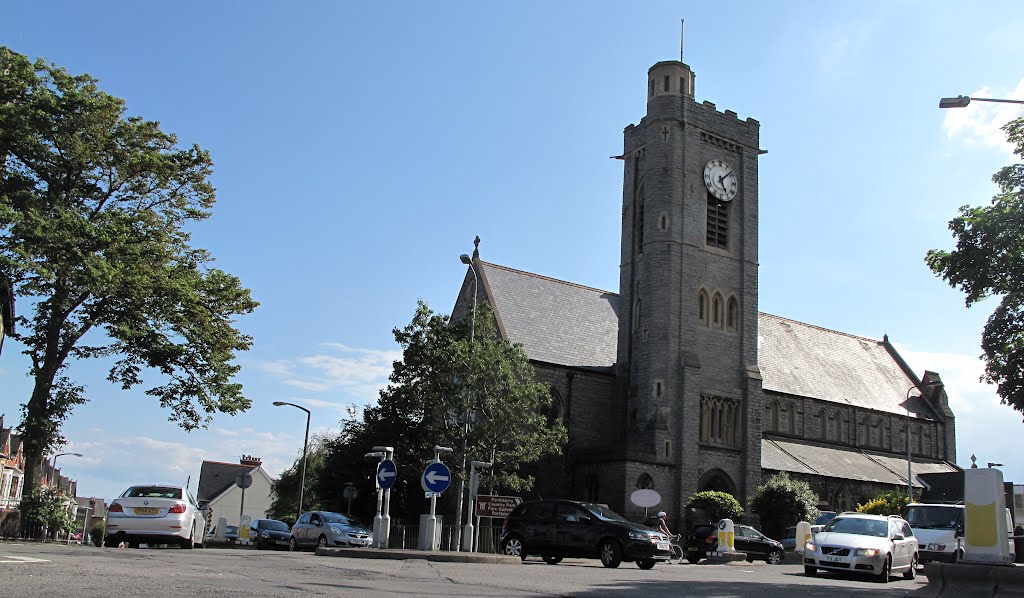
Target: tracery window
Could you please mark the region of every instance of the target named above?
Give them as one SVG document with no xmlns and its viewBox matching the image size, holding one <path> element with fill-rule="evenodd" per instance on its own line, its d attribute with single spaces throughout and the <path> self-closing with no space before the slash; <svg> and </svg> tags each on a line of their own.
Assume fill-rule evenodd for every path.
<svg viewBox="0 0 1024 598">
<path fill-rule="evenodd" d="M 729 297 L 726 309 L 726 329 L 731 332 L 735 332 L 737 330 L 739 317 L 738 314 L 738 302 L 735 297 Z"/>
<path fill-rule="evenodd" d="M 712 299 L 711 320 L 712 325 L 717 328 L 721 328 L 723 324 L 723 302 L 720 294 L 716 293 Z"/>
<path fill-rule="evenodd" d="M 727 447 L 737 447 L 739 443 L 739 421 L 740 405 L 737 400 L 725 397 L 709 395 L 701 395 L 701 402 L 700 441 Z"/>
<path fill-rule="evenodd" d="M 773 401 L 771 406 L 770 421 L 770 430 L 776 432 L 780 431 L 780 413 L 781 409 L 778 401 Z"/>
<path fill-rule="evenodd" d="M 709 299 L 708 294 L 703 288 L 698 292 L 697 311 L 698 320 L 706 326 L 709 324 Z"/>
<path fill-rule="evenodd" d="M 647 473 L 642 473 L 638 478 L 636 484 L 636 489 L 650 489 L 654 487 L 653 480 L 651 475 Z"/>
</svg>

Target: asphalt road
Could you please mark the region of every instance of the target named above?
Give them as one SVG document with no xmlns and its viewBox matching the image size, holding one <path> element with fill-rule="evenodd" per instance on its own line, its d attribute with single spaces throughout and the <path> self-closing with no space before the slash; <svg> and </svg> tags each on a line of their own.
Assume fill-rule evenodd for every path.
<svg viewBox="0 0 1024 598">
<path fill-rule="evenodd" d="M 660 564 L 646 572 L 629 562 L 616 569 L 606 569 L 596 560 L 569 559 L 553 567 L 535 558 L 513 565 L 451 563 L 324 557 L 308 553 L 257 551 L 248 548 L 166 549 L 123 549 L 12 542 L 0 544 L 0 597 L 138 597 L 142 598 L 352 596 L 503 596 L 698 596 L 702 598 L 745 596 L 796 598 L 818 596 L 901 596 L 926 584 L 924 575 L 913 581 L 894 578 L 887 585 L 866 579 L 821 575 L 807 579 L 800 564 L 731 563 L 718 565 Z"/>
</svg>

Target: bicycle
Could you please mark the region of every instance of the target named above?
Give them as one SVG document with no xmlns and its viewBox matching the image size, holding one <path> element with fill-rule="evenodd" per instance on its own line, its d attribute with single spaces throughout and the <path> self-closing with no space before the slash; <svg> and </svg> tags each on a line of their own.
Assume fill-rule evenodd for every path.
<svg viewBox="0 0 1024 598">
<path fill-rule="evenodd" d="M 683 548 L 680 544 L 681 534 L 675 534 L 670 537 L 670 554 L 667 563 L 670 564 L 681 564 L 684 556 Z"/>
</svg>

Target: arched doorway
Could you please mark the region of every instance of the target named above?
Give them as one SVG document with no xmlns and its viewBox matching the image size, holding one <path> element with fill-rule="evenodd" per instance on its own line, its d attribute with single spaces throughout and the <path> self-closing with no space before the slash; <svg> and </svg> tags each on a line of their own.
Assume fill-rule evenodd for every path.
<svg viewBox="0 0 1024 598">
<path fill-rule="evenodd" d="M 719 469 L 714 469 L 705 473 L 701 478 L 698 484 L 698 492 L 707 491 L 718 491 L 727 493 L 736 496 L 736 486 L 728 475 L 723 471 Z"/>
</svg>

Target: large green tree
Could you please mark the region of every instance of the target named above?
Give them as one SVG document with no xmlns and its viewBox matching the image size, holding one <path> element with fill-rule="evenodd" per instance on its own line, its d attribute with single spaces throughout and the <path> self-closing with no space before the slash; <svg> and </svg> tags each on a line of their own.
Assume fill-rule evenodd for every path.
<svg viewBox="0 0 1024 598">
<path fill-rule="evenodd" d="M 361 416 L 345 420 L 338 435 L 326 443 L 327 453 L 323 465 L 311 476 L 308 467 L 306 493 L 315 495 L 325 509 L 346 510 L 348 502 L 343 496 L 345 485 L 351 481 L 360 494 L 353 506 L 354 515 L 371 519 L 375 495 L 373 473 L 376 463 L 364 457 L 376 445 L 393 446 L 400 473 L 391 494 L 391 514 L 412 520 L 423 510 L 424 502 L 418 474 L 433 457 L 433 445 L 455 448 L 455 454 L 443 457 L 456 477 L 465 476 L 461 460 L 463 437 L 470 459 L 491 461 L 494 467 L 482 474 L 481 487 L 495 491 L 520 491 L 532 488 L 533 478 L 522 471 L 521 466 L 535 463 L 545 455 L 560 454 L 568 436 L 562 421 L 548 417 L 552 401 L 548 385 L 537 382 L 533 368 L 521 346 L 499 338 L 489 306 L 479 305 L 472 342 L 470 317 L 452 323 L 447 316 L 436 314 L 420 301 L 410 324 L 392 331 L 404 354 L 395 364 L 387 388 L 381 391 L 378 403 L 365 409 Z M 278 497 L 294 497 L 299 462 L 276 483 Z M 466 432 L 463 414 L 469 412 L 471 424 Z M 445 498 L 452 500 L 457 478 Z"/>
<path fill-rule="evenodd" d="M 208 217 L 215 200 L 210 153 L 197 146 L 179 147 L 175 136 L 161 130 L 158 123 L 126 115 L 125 102 L 98 89 L 96 80 L 38 60 L 34 61 L 0 46 L 0 280 L 9 280 L 21 306 L 12 337 L 24 344 L 34 388 L 22 408 L 26 461 L 26 495 L 32 494 L 37 468 L 46 451 L 62 443 L 61 427 L 75 406 L 87 401 L 86 390 L 67 375 L 68 360 L 101 357 L 113 360 L 107 379 L 126 390 L 148 381 L 146 392 L 170 410 L 170 419 L 188 431 L 208 423 L 213 412 L 238 413 L 251 405 L 233 379 L 239 368 L 233 362 L 236 351 L 247 350 L 252 341 L 235 327 L 234 316 L 251 312 L 257 305 L 239 279 L 211 266 L 211 254 L 190 244 L 189 226 Z"/>
<path fill-rule="evenodd" d="M 956 249 L 952 251 L 930 250 L 925 258 L 928 266 L 951 285 L 965 292 L 967 307 L 990 297 L 999 297 L 999 304 L 989 318 L 982 333 L 981 344 L 985 366 L 984 380 L 996 384 L 1001 401 L 1015 409 L 1024 412 L 1024 161 L 1001 168 L 992 178 L 1000 190 L 986 207 L 962 206 L 958 216 L 949 222 L 949 227 L 956 239 Z M 1019 118 L 1004 125 L 1003 129 L 1017 156 L 1024 160 L 1024 118 Z"/>
</svg>

